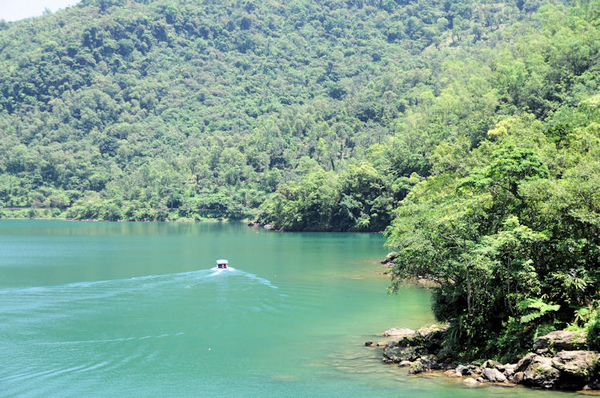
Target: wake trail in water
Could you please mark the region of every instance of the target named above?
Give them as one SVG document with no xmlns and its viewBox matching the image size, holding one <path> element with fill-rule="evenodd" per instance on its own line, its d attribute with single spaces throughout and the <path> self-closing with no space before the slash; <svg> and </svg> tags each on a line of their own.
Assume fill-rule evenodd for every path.
<svg viewBox="0 0 600 398">
<path fill-rule="evenodd" d="M 30 293 L 35 294 L 49 292 L 53 292 L 70 289 L 83 289 L 91 287 L 101 287 L 104 285 L 113 285 L 113 287 L 134 282 L 155 282 L 159 284 L 162 282 L 174 282 L 187 279 L 194 281 L 215 277 L 221 275 L 235 275 L 242 276 L 255 281 L 272 288 L 277 289 L 277 286 L 273 285 L 269 280 L 259 277 L 253 274 L 230 267 L 226 269 L 215 268 L 169 274 L 140 276 L 110 280 L 90 281 L 76 282 L 60 285 L 43 286 L 12 288 L 4 288 L 0 289 L 0 295 L 11 295 L 21 293 Z"/>
<path fill-rule="evenodd" d="M 212 283 L 221 284 L 222 278 L 241 277 L 251 282 L 257 282 L 261 285 L 274 289 L 279 289 L 268 280 L 247 272 L 230 267 L 226 269 L 208 269 L 159 275 L 135 276 L 137 277 L 108 280 L 76 282 L 60 285 L 12 288 L 6 288 L 0 289 L 0 309 L 5 306 L 4 311 L 13 313 L 43 308 L 49 306 L 75 302 L 82 302 L 91 300 L 116 299 L 140 293 L 148 294 L 160 289 L 175 292 L 183 288 L 189 289 L 201 284 Z"/>
<path fill-rule="evenodd" d="M 260 283 L 264 285 L 274 289 L 278 289 L 278 287 L 274 285 L 268 280 L 264 278 L 259 277 L 254 274 L 243 271 L 230 267 L 226 269 L 222 269 L 217 271 L 219 274 L 223 272 L 230 272 L 234 275 L 238 275 Z"/>
<path fill-rule="evenodd" d="M 117 343 L 137 341 L 151 339 L 161 339 L 181 336 L 185 334 L 184 332 L 179 332 L 177 333 L 165 333 L 158 335 L 147 335 L 139 337 L 125 337 L 121 338 L 101 339 L 86 340 L 68 341 L 54 341 L 38 342 L 37 344 L 41 345 L 54 346 L 68 346 L 72 345 L 93 344 Z"/>
<path fill-rule="evenodd" d="M 42 286 L 0 289 L 0 295 L 20 293 L 41 293 L 53 291 L 58 291 L 68 289 L 84 289 L 90 287 L 101 287 L 104 285 L 111 285 L 115 286 L 125 284 L 129 284 L 132 282 L 159 281 L 162 279 L 188 277 L 198 278 L 204 276 L 211 276 L 208 270 L 202 270 L 198 271 L 194 271 L 178 273 L 159 275 L 138 276 L 134 277 L 110 280 L 90 281 L 76 282 L 60 285 Z"/>
</svg>

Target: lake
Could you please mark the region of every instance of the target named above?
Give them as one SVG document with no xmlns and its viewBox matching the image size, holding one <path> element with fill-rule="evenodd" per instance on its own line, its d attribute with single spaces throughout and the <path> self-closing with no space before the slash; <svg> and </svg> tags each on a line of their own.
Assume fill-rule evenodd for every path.
<svg viewBox="0 0 600 398">
<path fill-rule="evenodd" d="M 0 349 L 3 365 L 0 369 L 0 396 L 72 396 L 215 397 L 219 396 L 296 397 L 564 397 L 572 394 L 490 386 L 467 388 L 454 379 L 431 375 L 409 376 L 406 369 L 381 364 L 381 350 L 363 347 L 366 340 L 379 340 L 375 335 L 395 326 L 414 328 L 433 323 L 428 290 L 405 287 L 398 296 L 386 295 L 388 279 L 381 275 L 384 239 L 380 234 L 286 233 L 270 232 L 236 223 L 117 223 L 34 220 L 0 220 Z M 211 269 L 218 258 L 226 258 L 234 269 L 220 272 Z"/>
</svg>

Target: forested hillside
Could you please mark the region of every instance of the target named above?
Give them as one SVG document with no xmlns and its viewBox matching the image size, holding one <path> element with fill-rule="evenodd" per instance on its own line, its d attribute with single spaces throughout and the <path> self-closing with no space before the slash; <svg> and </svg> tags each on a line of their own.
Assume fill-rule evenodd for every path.
<svg viewBox="0 0 600 398">
<path fill-rule="evenodd" d="M 251 1 L 83 0 L 78 6 L 39 18 L 0 24 L 0 200 L 2 215 L 63 216 L 79 219 L 146 220 L 253 217 L 258 207 L 282 184 L 289 182 L 264 207 L 262 220 L 290 229 L 381 230 L 391 221 L 391 211 L 421 177 L 430 174 L 430 157 L 436 144 L 465 135 L 474 147 L 486 137 L 486 131 L 505 116 L 527 111 L 543 119 L 564 104 L 573 105 L 595 89 L 596 43 L 587 33 L 598 9 L 590 4 L 575 8 L 539 1 L 494 2 L 390 1 Z M 310 195 L 311 185 L 324 187 L 329 189 Z M 578 13 L 576 22 L 564 24 L 572 13 Z M 297 221 L 283 219 L 295 213 Z"/>
<path fill-rule="evenodd" d="M 450 325 L 444 348 L 446 356 L 465 361 L 484 357 L 512 361 L 531 349 L 534 338 L 558 329 L 569 329 L 587 337 L 587 349 L 600 350 L 600 96 L 598 92 L 600 2 L 586 2 L 562 8 L 541 8 L 533 19 L 536 23 L 523 30 L 523 24 L 517 23 L 507 31 L 513 33 L 513 38 L 506 38 L 490 61 L 489 91 L 485 94 L 496 99 L 497 107 L 489 116 L 495 123 L 477 144 L 466 134 L 440 143 L 428 156 L 428 176 L 417 184 L 395 210 L 393 223 L 386 229 L 387 245 L 397 250 L 391 289 L 396 290 L 408 278 L 428 278 L 438 283 L 433 294 L 433 310 L 438 319 Z M 597 368 L 591 377 L 598 378 Z"/>
<path fill-rule="evenodd" d="M 310 175 L 283 185 L 276 194 L 262 206 L 261 219 L 285 229 L 300 230 L 314 229 L 333 230 L 383 230 L 393 217 L 393 210 L 415 183 L 428 176 L 452 169 L 460 159 L 483 142 L 497 139 L 495 131 L 507 129 L 512 117 L 524 117 L 532 124 L 539 124 L 549 137 L 567 134 L 575 123 L 573 114 L 583 101 L 592 110 L 598 90 L 600 71 L 599 2 L 566 5 L 548 4 L 503 4 L 501 16 L 511 19 L 504 24 L 479 25 L 474 19 L 457 35 L 456 28 L 441 34 L 443 40 L 426 48 L 414 57 L 424 63 L 410 71 L 398 71 L 394 80 L 399 86 L 379 88 L 383 98 L 398 99 L 404 106 L 388 120 L 386 110 L 379 124 L 390 134 L 367 149 L 360 168 L 347 167 L 343 173 L 331 172 Z M 422 78 L 414 86 L 405 79 L 407 74 L 417 74 Z M 388 81 L 388 75 L 376 79 L 376 88 Z M 315 191 L 314 187 L 323 185 L 321 181 L 327 181 L 326 190 Z"/>
</svg>

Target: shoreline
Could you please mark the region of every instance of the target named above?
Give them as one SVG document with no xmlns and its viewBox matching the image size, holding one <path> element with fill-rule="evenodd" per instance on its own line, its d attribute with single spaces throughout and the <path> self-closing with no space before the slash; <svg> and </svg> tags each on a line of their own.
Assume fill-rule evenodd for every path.
<svg viewBox="0 0 600 398">
<path fill-rule="evenodd" d="M 433 373 L 452 378 L 461 379 L 462 384 L 469 387 L 491 384 L 506 387 L 523 386 L 529 388 L 563 391 L 592 392 L 600 396 L 600 353 L 589 349 L 587 342 L 587 333 L 582 331 L 557 330 L 537 338 L 529 351 L 521 356 L 513 363 L 504 364 L 490 359 L 465 364 L 441 351 L 449 325 L 433 325 L 415 330 L 396 327 L 387 330 L 377 336 L 385 339 L 377 342 L 369 340 L 364 343 L 365 347 L 373 349 L 381 349 L 382 363 L 387 366 L 405 367 L 410 375 Z M 433 281 L 423 278 L 413 278 L 404 282 L 424 289 L 436 288 L 437 284 Z M 383 275 L 389 276 L 396 254 L 391 251 L 381 263 L 384 268 Z"/>
<path fill-rule="evenodd" d="M 507 387 L 522 386 L 547 390 L 587 392 L 600 392 L 600 352 L 588 350 L 585 333 L 561 330 L 549 333 L 536 339 L 530 352 L 519 358 L 517 362 L 504 364 L 491 359 L 464 364 L 441 353 L 448 325 L 433 325 L 416 331 L 406 328 L 391 328 L 378 336 L 388 338 L 384 341 L 376 342 L 369 340 L 363 345 L 370 349 L 381 349 L 382 363 L 386 366 L 396 366 L 408 369 L 408 374 L 413 375 L 432 373 L 452 378 L 460 378 L 464 386 L 495 385 Z"/>
<path fill-rule="evenodd" d="M 83 222 L 96 222 L 119 223 L 149 223 L 153 222 L 158 223 L 208 223 L 235 222 L 233 223 L 249 223 L 249 220 L 239 220 L 217 219 L 208 218 L 200 220 L 184 219 L 171 219 L 159 221 L 160 220 L 110 220 L 88 219 L 76 219 L 64 217 L 12 217 L 8 216 L 6 217 L 0 217 L 0 220 L 54 220 L 62 221 Z"/>
<path fill-rule="evenodd" d="M 293 231 L 274 228 L 272 225 L 259 223 L 250 219 L 218 219 L 214 218 L 196 219 L 177 219 L 155 220 L 111 220 L 89 219 L 78 219 L 63 217 L 25 217 L 3 216 L 0 215 L 0 220 L 54 220 L 78 222 L 95 222 L 118 223 L 228 223 L 242 223 L 251 228 L 264 229 L 265 231 L 278 232 L 301 233 L 312 233 L 316 232 L 320 233 L 347 234 L 382 234 L 384 231 L 314 231 L 310 230 L 304 231 Z"/>
</svg>

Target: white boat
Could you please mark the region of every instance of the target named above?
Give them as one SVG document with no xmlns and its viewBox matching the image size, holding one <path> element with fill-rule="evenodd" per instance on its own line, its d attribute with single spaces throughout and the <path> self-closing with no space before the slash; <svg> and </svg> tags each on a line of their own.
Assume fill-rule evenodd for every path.
<svg viewBox="0 0 600 398">
<path fill-rule="evenodd" d="M 217 269 L 227 269 L 228 267 L 228 260 L 224 259 L 220 259 L 218 260 L 217 261 Z"/>
</svg>

